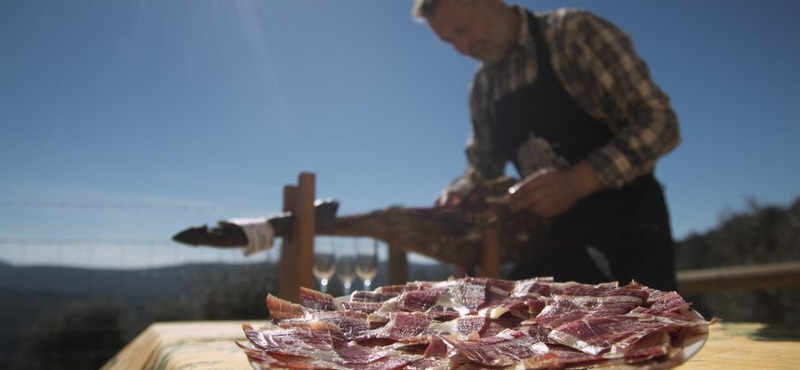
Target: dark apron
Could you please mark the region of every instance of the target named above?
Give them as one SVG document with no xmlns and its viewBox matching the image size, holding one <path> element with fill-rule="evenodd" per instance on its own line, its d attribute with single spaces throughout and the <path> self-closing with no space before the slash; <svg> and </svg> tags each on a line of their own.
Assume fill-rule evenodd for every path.
<svg viewBox="0 0 800 370">
<path fill-rule="evenodd" d="M 540 276 L 553 276 L 556 281 L 577 281 L 583 283 L 596 283 L 613 280 L 626 284 L 633 279 L 651 287 L 664 290 L 675 290 L 673 246 L 667 210 L 662 189 L 651 173 L 619 189 L 601 191 L 579 201 L 573 208 L 551 220 L 546 247 L 535 261 L 520 263 L 513 269 L 509 278 L 518 279 Z M 590 116 L 565 90 L 552 67 L 549 50 L 544 41 L 535 16 L 528 12 L 529 31 L 535 43 L 538 65 L 538 74 L 535 82 L 494 103 L 491 135 L 496 148 L 521 171 L 517 149 L 533 135 L 548 142 L 553 150 L 571 165 L 579 163 L 590 153 L 609 142 L 613 135 L 606 125 Z"/>
</svg>

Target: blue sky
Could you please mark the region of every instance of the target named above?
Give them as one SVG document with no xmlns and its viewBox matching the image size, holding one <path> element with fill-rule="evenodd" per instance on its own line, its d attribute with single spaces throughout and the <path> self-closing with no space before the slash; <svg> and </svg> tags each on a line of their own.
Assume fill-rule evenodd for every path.
<svg viewBox="0 0 800 370">
<path fill-rule="evenodd" d="M 190 225 L 210 224 L 224 218 L 265 215 L 280 211 L 283 185 L 295 182 L 301 170 L 317 173 L 317 196 L 339 199 L 341 215 L 396 205 L 428 206 L 442 187 L 465 168 L 463 149 L 469 128 L 466 100 L 467 86 L 478 64 L 437 40 L 425 25 L 412 21 L 409 1 L 193 0 L 0 0 L 0 260 L 22 264 L 60 264 L 105 267 L 145 266 L 203 260 L 244 261 L 237 252 L 173 245 L 168 238 Z M 540 1 L 520 2 L 537 11 L 561 7 L 584 7 L 612 21 L 629 33 L 657 82 L 670 97 L 680 120 L 684 143 L 660 162 L 656 174 L 665 185 L 676 238 L 714 228 L 723 213 L 745 209 L 747 196 L 766 204 L 788 205 L 800 195 L 800 128 L 797 109 L 800 102 L 800 25 L 796 20 L 800 3 L 792 0 L 614 1 Z"/>
</svg>

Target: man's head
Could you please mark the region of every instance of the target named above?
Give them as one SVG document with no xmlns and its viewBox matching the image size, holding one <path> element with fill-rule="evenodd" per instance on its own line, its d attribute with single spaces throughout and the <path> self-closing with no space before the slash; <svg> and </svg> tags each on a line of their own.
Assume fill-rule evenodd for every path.
<svg viewBox="0 0 800 370">
<path fill-rule="evenodd" d="M 458 52 L 488 64 L 493 64 L 503 59 L 516 44 L 519 31 L 519 22 L 518 13 L 504 4 L 501 0 L 415 0 L 412 13 L 418 20 L 426 21 L 441 40 L 451 44 Z"/>
</svg>

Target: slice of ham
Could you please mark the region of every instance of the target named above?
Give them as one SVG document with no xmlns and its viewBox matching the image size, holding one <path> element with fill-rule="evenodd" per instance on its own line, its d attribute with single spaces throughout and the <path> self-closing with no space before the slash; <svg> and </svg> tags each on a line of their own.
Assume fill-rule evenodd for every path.
<svg viewBox="0 0 800 370">
<path fill-rule="evenodd" d="M 446 290 L 440 289 L 431 289 L 427 290 L 414 290 L 405 292 L 398 297 L 397 302 L 398 307 L 407 311 L 422 312 L 426 312 L 434 308 L 440 296 L 446 292 Z"/>
<path fill-rule="evenodd" d="M 595 355 L 603 352 L 618 353 L 625 352 L 641 339 L 660 331 L 665 333 L 674 332 L 682 328 L 692 328 L 706 325 L 705 322 L 672 318 L 643 314 L 632 313 L 624 315 L 599 317 L 587 317 L 581 320 L 574 321 L 556 328 L 549 334 L 549 338 L 557 342 L 579 350 L 585 353 Z"/>
<path fill-rule="evenodd" d="M 428 344 L 436 337 L 446 336 L 463 339 L 472 338 L 479 338 L 485 333 L 489 325 L 487 318 L 476 316 L 465 316 L 453 320 L 442 322 L 432 322 L 418 335 L 397 339 L 404 344 L 419 344 L 421 343 Z"/>
<path fill-rule="evenodd" d="M 536 362 L 546 363 L 553 367 L 554 356 L 549 353 L 549 349 L 544 343 L 536 342 L 529 336 L 519 331 L 507 329 L 499 333 L 495 336 L 482 338 L 475 340 L 462 340 L 449 337 L 442 337 L 442 341 L 448 346 L 450 360 L 456 362 L 470 362 L 485 366 L 510 366 L 523 361 L 531 363 Z"/>
<path fill-rule="evenodd" d="M 497 319 L 508 313 L 516 317 L 523 319 L 538 315 L 547 304 L 547 300 L 541 297 L 506 297 L 504 299 L 492 302 L 479 311 L 478 315 L 493 319 Z"/>
<path fill-rule="evenodd" d="M 401 292 L 384 292 L 362 291 L 356 291 L 351 294 L 350 299 L 351 302 L 374 302 L 381 303 L 398 296 Z"/>
<path fill-rule="evenodd" d="M 511 296 L 516 297 L 525 297 L 533 295 L 536 296 L 549 296 L 553 281 L 552 277 L 540 277 L 538 278 L 528 279 L 517 281 L 514 286 Z"/>
<path fill-rule="evenodd" d="M 269 294 L 266 300 L 266 304 L 269 310 L 270 315 L 272 319 L 277 320 L 301 318 L 306 317 L 309 311 L 299 304 L 296 304 L 279 298 Z"/>
<path fill-rule="evenodd" d="M 288 368 L 339 369 L 395 369 L 416 360 L 420 357 L 407 355 L 390 349 L 365 347 L 353 342 L 345 340 L 335 325 L 319 321 L 313 322 L 285 324 L 280 326 L 267 326 L 263 328 L 256 328 L 245 323 L 242 328 L 253 346 L 247 353 L 252 358 L 269 363 L 279 364 Z"/>
<path fill-rule="evenodd" d="M 348 310 L 358 311 L 370 314 L 379 311 L 384 304 L 381 302 L 373 302 L 351 301 L 345 301 L 341 302 L 343 309 Z"/>
<path fill-rule="evenodd" d="M 335 325 L 341 333 L 344 338 L 348 340 L 352 340 L 364 336 L 370 331 L 371 325 L 367 314 L 359 311 L 319 311 L 313 312 L 302 318 L 286 319 L 279 322 L 281 326 L 289 325 L 299 323 L 318 321 Z"/>
<path fill-rule="evenodd" d="M 548 337 L 556 342 L 576 349 L 591 355 L 597 355 L 614 347 L 614 353 L 623 350 L 640 339 L 656 331 L 666 328 L 667 324 L 655 320 L 633 316 L 607 316 L 603 317 L 588 317 L 565 324 L 551 331 Z"/>
<path fill-rule="evenodd" d="M 554 329 L 564 324 L 579 320 L 585 317 L 600 317 L 620 315 L 626 314 L 646 301 L 649 293 L 636 287 L 624 287 L 577 285 L 573 285 L 565 288 L 555 295 L 552 303 L 548 304 L 534 320 L 538 324 Z"/>
<path fill-rule="evenodd" d="M 402 312 L 399 312 L 390 314 L 390 320 L 386 325 L 378 329 L 375 329 L 358 338 L 358 340 L 373 338 L 389 339 L 394 341 L 398 341 L 410 338 L 417 338 L 424 332 L 433 321 L 426 314 L 419 312 L 412 312 L 408 313 Z"/>
<path fill-rule="evenodd" d="M 311 310 L 326 311 L 342 310 L 341 304 L 336 301 L 334 297 L 328 294 L 307 288 L 301 286 L 300 291 L 300 305 Z"/>
<path fill-rule="evenodd" d="M 681 316 L 683 312 L 691 306 L 691 304 L 687 302 L 676 292 L 663 292 L 647 288 L 647 290 L 650 294 L 647 301 L 643 306 L 636 308 L 631 312 L 638 313 L 667 316 Z"/>
</svg>

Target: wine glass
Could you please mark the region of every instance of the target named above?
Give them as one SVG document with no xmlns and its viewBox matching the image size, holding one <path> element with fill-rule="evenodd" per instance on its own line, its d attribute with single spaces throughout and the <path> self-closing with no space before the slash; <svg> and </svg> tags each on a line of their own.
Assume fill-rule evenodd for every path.
<svg viewBox="0 0 800 370">
<path fill-rule="evenodd" d="M 373 280 L 377 273 L 378 263 L 377 248 L 378 250 L 378 241 L 366 239 L 361 241 L 358 246 L 358 253 L 356 259 L 356 267 L 355 269 L 357 276 L 363 280 L 364 290 L 369 291 Z"/>
<path fill-rule="evenodd" d="M 333 246 L 330 239 L 326 241 L 321 239 L 320 243 L 315 243 L 314 252 L 313 265 L 312 270 L 314 275 L 320 282 L 321 291 L 327 294 L 327 288 L 330 280 L 334 275 L 336 268 L 336 257 Z"/>
<path fill-rule="evenodd" d="M 356 259 L 351 245 L 349 246 L 340 246 L 337 252 L 336 271 L 337 276 L 343 285 L 344 295 L 350 295 L 352 283 L 356 276 L 355 273 L 355 265 Z"/>
</svg>

